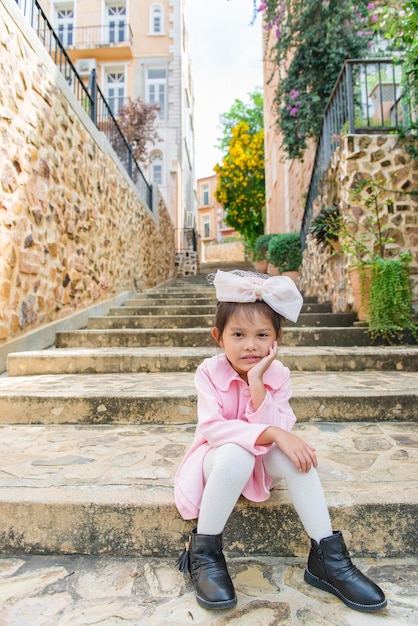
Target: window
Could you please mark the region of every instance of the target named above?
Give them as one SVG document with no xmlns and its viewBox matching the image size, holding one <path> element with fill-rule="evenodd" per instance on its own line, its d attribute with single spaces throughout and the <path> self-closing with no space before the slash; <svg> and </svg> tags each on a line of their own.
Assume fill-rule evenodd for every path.
<svg viewBox="0 0 418 626">
<path fill-rule="evenodd" d="M 209 186 L 208 184 L 204 184 L 203 186 L 202 184 L 202 202 L 203 206 L 208 206 L 209 204 Z"/>
<path fill-rule="evenodd" d="M 167 81 L 166 76 L 166 70 L 162 68 L 161 69 L 153 68 L 148 68 L 147 73 L 147 99 L 148 103 L 158 103 L 159 105 L 158 119 L 166 119 L 166 93 L 167 89 L 166 85 Z"/>
<path fill-rule="evenodd" d="M 203 216 L 202 219 L 202 237 L 205 238 L 209 238 L 210 236 L 210 216 Z"/>
<path fill-rule="evenodd" d="M 164 16 L 163 12 L 163 8 L 161 4 L 153 4 L 150 8 L 150 34 L 163 34 L 164 29 L 163 26 L 163 20 Z"/>
<path fill-rule="evenodd" d="M 160 185 L 164 184 L 163 183 L 163 158 L 161 154 L 157 153 L 151 157 L 151 179 L 152 183 Z"/>
<path fill-rule="evenodd" d="M 113 115 L 118 116 L 120 108 L 125 102 L 125 89 L 126 91 L 125 75 L 123 71 L 107 71 L 105 81 L 106 97 L 107 100 Z"/>
<path fill-rule="evenodd" d="M 109 43 L 117 43 L 125 41 L 128 39 L 127 34 L 126 9 L 126 5 L 118 5 L 114 6 L 108 5 L 106 9 L 107 29 L 108 36 L 107 39 Z"/>
<path fill-rule="evenodd" d="M 186 227 L 189 228 L 193 228 L 194 224 L 194 216 L 193 212 L 189 211 L 186 211 Z"/>
<path fill-rule="evenodd" d="M 69 8 L 57 8 L 56 11 L 57 32 L 60 41 L 64 47 L 72 46 L 74 42 L 74 11 L 73 7 Z"/>
</svg>

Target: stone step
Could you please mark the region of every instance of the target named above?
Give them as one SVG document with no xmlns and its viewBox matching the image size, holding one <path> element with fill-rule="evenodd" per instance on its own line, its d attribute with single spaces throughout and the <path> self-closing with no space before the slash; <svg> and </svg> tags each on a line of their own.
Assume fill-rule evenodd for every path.
<svg viewBox="0 0 418 626">
<path fill-rule="evenodd" d="M 183 286 L 176 283 L 165 286 L 158 286 L 152 289 L 138 293 L 137 297 L 142 299 L 143 297 L 151 299 L 155 297 L 164 298 L 187 298 L 194 297 L 215 299 L 215 290 L 213 286 L 209 286 L 196 284 Z M 312 303 L 317 303 L 318 299 L 314 296 L 304 296 L 303 299 L 305 304 Z"/>
<path fill-rule="evenodd" d="M 194 328 L 209 327 L 213 326 L 214 320 L 214 310 L 205 315 L 195 314 L 192 309 L 189 313 L 184 315 L 180 314 L 173 314 L 169 311 L 161 315 L 149 313 L 142 315 L 137 313 L 131 308 L 127 308 L 116 313 L 114 309 L 110 310 L 110 315 L 106 316 L 93 316 L 89 318 L 88 327 L 91 328 L 113 329 L 118 328 L 148 328 L 152 329 L 159 328 L 163 329 L 172 328 Z M 355 313 L 338 314 L 326 313 L 301 313 L 296 324 L 291 324 L 289 321 L 289 326 L 296 327 L 349 327 L 358 319 Z"/>
<path fill-rule="evenodd" d="M 201 328 L 205 327 L 209 329 L 213 326 L 214 320 L 213 311 L 211 314 L 203 315 L 170 315 L 172 314 L 154 315 L 150 314 L 144 315 L 125 315 L 93 316 L 89 318 L 88 325 L 88 329 L 123 329 L 128 328 L 137 329 L 163 329 L 190 328 Z"/>
<path fill-rule="evenodd" d="M 402 626 L 415 624 L 418 593 L 416 585 L 417 562 L 413 557 L 395 558 L 355 558 L 355 564 L 382 587 L 388 600 L 388 608 L 376 615 L 368 615 L 349 610 L 339 599 L 305 583 L 302 579 L 307 556 L 297 557 L 252 556 L 245 558 L 227 556 L 228 566 L 237 595 L 237 607 L 213 616 L 197 604 L 192 583 L 188 575 L 184 576 L 173 565 L 173 557 L 124 557 L 77 555 L 46 555 L 20 554 L 0 557 L 0 580 L 3 604 L 1 612 L 4 626 L 85 626 L 89 624 L 136 626 L 205 626 L 211 625 L 270 626 L 332 626 Z"/>
<path fill-rule="evenodd" d="M 171 314 L 185 314 L 189 313 L 196 314 L 214 314 L 216 305 L 216 299 L 180 298 L 168 299 L 159 299 L 152 300 L 146 299 L 141 300 L 137 299 L 128 299 L 123 306 L 113 307 L 109 308 L 109 315 L 142 315 L 155 314 L 160 315 Z M 303 304 L 302 313 L 332 313 L 331 303 L 311 303 Z"/>
<path fill-rule="evenodd" d="M 56 334 L 56 347 L 67 348 L 82 346 L 87 347 L 146 347 L 150 346 L 161 347 L 199 347 L 214 346 L 214 341 L 207 327 L 200 328 L 152 329 L 84 329 L 73 331 L 61 331 Z M 284 346 L 338 346 L 342 347 L 355 346 L 370 346 L 372 342 L 370 336 L 365 327 L 320 327 L 316 328 L 288 326 L 284 328 L 283 338 L 282 342 Z M 408 339 L 407 343 L 416 344 L 412 339 Z"/>
<path fill-rule="evenodd" d="M 149 295 L 126 300 L 121 308 L 129 307 L 136 308 L 140 308 L 161 307 L 162 311 L 169 307 L 181 306 L 185 307 L 196 306 L 211 306 L 213 311 L 217 302 L 216 298 L 202 297 L 172 297 L 168 298 L 166 295 L 158 294 L 154 296 Z"/>
<path fill-rule="evenodd" d="M 118 426 L 21 426 L 2 426 L 2 465 L 3 469 L 0 491 L 0 550 L 4 553 L 67 553 L 126 556 L 130 555 L 177 556 L 183 537 L 194 524 L 181 519 L 174 505 L 172 487 L 174 473 L 183 454 L 193 439 L 193 429 L 189 426 L 153 425 Z M 416 471 L 416 459 L 418 452 L 418 425 L 409 423 L 351 424 L 297 424 L 296 431 L 315 445 L 320 460 L 319 471 L 329 505 L 334 527 L 343 530 L 350 542 L 351 553 L 358 555 L 407 556 L 416 552 L 415 526 L 418 513 L 418 479 Z M 281 485 L 265 503 L 256 504 L 240 501 L 232 514 L 225 531 L 225 547 L 233 555 L 283 555 L 306 556 L 308 548 L 308 540 L 291 505 L 286 489 Z"/>
<path fill-rule="evenodd" d="M 79 347 L 12 353 L 8 355 L 8 376 L 52 374 L 132 373 L 139 372 L 155 373 L 160 372 L 194 372 L 203 359 L 219 353 L 219 347 L 186 347 L 104 348 L 85 348 Z M 280 346 L 279 360 L 293 371 L 360 371 L 366 370 L 383 371 L 418 371 L 418 346 L 376 346 L 341 348 L 337 347 L 310 347 L 298 346 L 292 347 Z"/>
<path fill-rule="evenodd" d="M 204 297 L 213 298 L 216 290 L 212 287 L 195 285 L 191 288 L 184 288 L 180 286 L 173 285 L 164 287 L 160 286 L 150 290 L 148 290 L 141 295 L 153 296 L 157 294 L 166 297 Z"/>
<path fill-rule="evenodd" d="M 142 302 L 162 300 L 162 301 L 190 299 L 205 300 L 216 304 L 216 297 L 214 288 L 211 288 L 204 290 L 200 288 L 196 290 L 188 288 L 184 289 L 180 288 L 171 288 L 171 290 L 167 289 L 155 288 L 155 290 L 151 290 L 140 292 L 133 298 L 130 300 Z M 311 304 L 319 304 L 316 296 L 303 296 L 304 305 Z M 331 304 L 325 303 L 329 306 Z"/>
<path fill-rule="evenodd" d="M 183 424 L 194 425 L 196 421 L 196 391 L 194 385 L 194 373 L 166 373 L 75 374 L 7 377 L 0 377 L 0 423 L 7 424 L 69 424 Z M 375 421 L 379 422 L 398 421 L 417 421 L 418 374 L 414 372 L 308 372 L 293 372 L 292 377 L 292 396 L 291 403 L 299 421 L 348 422 Z"/>
</svg>

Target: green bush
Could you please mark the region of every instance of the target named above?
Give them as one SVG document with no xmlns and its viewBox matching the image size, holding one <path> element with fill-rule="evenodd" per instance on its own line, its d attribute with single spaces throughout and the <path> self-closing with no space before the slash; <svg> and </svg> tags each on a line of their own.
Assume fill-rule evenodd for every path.
<svg viewBox="0 0 418 626">
<path fill-rule="evenodd" d="M 273 235 L 269 241 L 268 252 L 268 260 L 277 268 L 280 273 L 291 271 L 298 271 L 302 261 L 302 254 L 300 234 L 298 233 L 282 233 Z"/>
<path fill-rule="evenodd" d="M 268 260 L 268 253 L 269 241 L 276 235 L 270 234 L 265 234 L 258 237 L 255 242 L 253 256 L 253 260 L 257 261 L 261 261 Z"/>
<path fill-rule="evenodd" d="M 390 343 L 397 341 L 401 338 L 403 331 L 409 330 L 416 340 L 418 330 L 413 321 L 411 301 L 410 272 L 410 263 L 412 259 L 410 252 L 403 252 L 398 259 L 390 258 L 385 259 L 376 255 L 372 263 L 372 275 L 368 306 L 368 329 L 373 339 L 381 336 Z"/>
</svg>

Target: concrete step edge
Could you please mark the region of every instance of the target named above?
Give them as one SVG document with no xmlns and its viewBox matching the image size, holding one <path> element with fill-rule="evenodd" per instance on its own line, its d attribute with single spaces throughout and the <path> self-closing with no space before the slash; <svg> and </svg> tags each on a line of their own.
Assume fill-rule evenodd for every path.
<svg viewBox="0 0 418 626">
<path fill-rule="evenodd" d="M 120 374 L 45 375 L 39 376 L 0 377 L 0 422 L 5 423 L 73 423 L 86 424 L 103 423 L 194 424 L 196 420 L 196 393 L 193 373 L 160 374 Z M 292 377 L 292 392 L 291 405 L 300 421 L 383 421 L 417 421 L 418 375 L 414 373 L 401 372 L 363 372 L 360 378 L 357 373 L 312 372 L 307 376 L 303 373 L 293 372 Z"/>
<path fill-rule="evenodd" d="M 74 331 L 61 331 L 56 334 L 56 347 L 73 347 L 77 346 L 92 347 L 120 347 L 124 345 L 134 346 L 193 346 L 197 347 L 213 345 L 213 340 L 207 328 L 201 328 L 151 329 L 86 329 Z M 386 345 L 384 341 L 372 341 L 366 327 L 284 327 L 282 345 L 289 346 L 293 345 L 316 346 L 354 346 Z M 417 341 L 406 335 L 403 343 L 409 345 L 417 345 Z"/>
<path fill-rule="evenodd" d="M 141 372 L 193 372 L 204 358 L 210 357 L 220 353 L 217 347 L 197 348 L 182 348 L 178 347 L 166 348 L 81 348 L 58 348 L 54 350 L 35 351 L 9 354 L 7 363 L 9 376 L 52 374 L 100 373 Z M 380 347 L 326 348 L 316 347 L 310 348 L 298 346 L 293 348 L 281 347 L 278 359 L 292 371 L 361 371 L 365 370 L 386 371 L 418 371 L 418 347 Z"/>
</svg>

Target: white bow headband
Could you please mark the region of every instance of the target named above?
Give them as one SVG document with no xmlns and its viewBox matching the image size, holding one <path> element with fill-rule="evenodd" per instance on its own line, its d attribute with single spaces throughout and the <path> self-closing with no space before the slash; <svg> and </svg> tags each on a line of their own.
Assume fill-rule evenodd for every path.
<svg viewBox="0 0 418 626">
<path fill-rule="evenodd" d="M 225 272 L 218 269 L 213 282 L 216 289 L 216 295 L 219 302 L 235 302 L 239 303 L 254 302 L 257 300 L 262 300 L 272 308 L 273 310 L 292 322 L 296 322 L 303 304 L 303 299 L 293 280 L 286 276 L 276 276 L 265 279 L 257 276 L 249 274 L 245 276 L 233 272 Z"/>
</svg>

